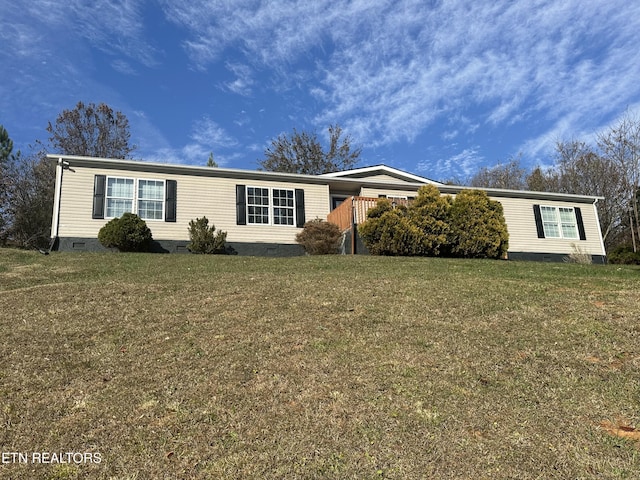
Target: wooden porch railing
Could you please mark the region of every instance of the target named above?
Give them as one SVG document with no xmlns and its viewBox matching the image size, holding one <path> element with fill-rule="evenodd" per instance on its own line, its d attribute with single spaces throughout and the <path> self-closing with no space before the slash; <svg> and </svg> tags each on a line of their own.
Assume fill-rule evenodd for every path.
<svg viewBox="0 0 640 480">
<path fill-rule="evenodd" d="M 366 220 L 368 210 L 375 206 L 380 198 L 352 196 L 346 199 L 336 208 L 328 214 L 327 221 L 337 225 L 343 233 L 362 223 Z M 351 244 L 349 248 L 351 254 L 356 253 L 356 232 L 351 232 Z M 392 199 L 395 204 L 401 204 L 406 205 L 410 202 L 405 199 Z"/>
</svg>

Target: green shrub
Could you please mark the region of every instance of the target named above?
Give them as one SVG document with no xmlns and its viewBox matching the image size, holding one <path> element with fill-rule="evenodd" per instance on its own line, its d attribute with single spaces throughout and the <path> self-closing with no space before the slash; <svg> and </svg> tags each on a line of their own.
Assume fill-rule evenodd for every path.
<svg viewBox="0 0 640 480">
<path fill-rule="evenodd" d="M 358 227 L 358 232 L 369 252 L 374 255 L 406 256 L 419 255 L 423 241 L 423 233 L 407 216 L 407 208 L 401 206 L 394 209 L 388 199 L 380 199 L 376 207 L 370 209 L 375 213 Z"/>
<path fill-rule="evenodd" d="M 504 219 L 502 206 L 499 202 L 491 200 L 485 192 L 480 190 L 463 190 L 454 198 L 450 212 L 450 220 L 449 245 L 451 255 L 467 258 L 503 258 L 507 252 L 508 246 L 508 230 Z"/>
<path fill-rule="evenodd" d="M 107 248 L 116 248 L 121 251 L 126 252 L 141 252 L 150 251 L 153 240 L 151 231 L 147 226 L 145 221 L 138 216 L 132 213 L 124 213 L 121 217 L 112 219 L 100 229 L 98 236 L 100 243 Z"/>
<path fill-rule="evenodd" d="M 311 255 L 336 254 L 339 253 L 342 239 L 342 234 L 338 226 L 332 223 L 319 219 L 315 219 L 305 223 L 301 232 L 296 235 L 296 241 L 301 244 L 307 253 Z"/>
<path fill-rule="evenodd" d="M 431 185 L 427 185 L 422 187 L 418 190 L 418 194 L 415 200 L 407 209 L 407 213 L 411 221 L 423 234 L 420 239 L 420 243 L 417 254 L 425 256 L 436 256 L 447 253 L 447 241 L 450 228 L 450 212 L 452 201 L 450 195 L 442 196 L 436 186 Z"/>
<path fill-rule="evenodd" d="M 489 199 L 485 192 L 475 190 L 463 191 L 453 199 L 449 196 L 442 196 L 436 186 L 428 185 L 420 188 L 416 200 L 407 207 L 401 206 L 394 208 L 388 199 L 380 199 L 375 207 L 368 212 L 367 220 L 360 225 L 358 229 L 360 236 L 371 254 L 382 255 L 411 255 L 427 256 L 450 255 L 466 257 L 499 258 L 505 256 L 508 246 L 508 234 L 501 203 Z"/>
<path fill-rule="evenodd" d="M 371 254 L 378 255 L 433 256 L 441 254 L 447 240 L 447 234 L 449 230 L 448 218 L 451 201 L 449 196 L 441 196 L 439 190 L 433 185 L 420 187 L 417 197 L 413 203 L 407 207 L 401 206 L 394 208 L 388 199 L 380 199 L 375 207 L 369 210 L 366 221 L 359 226 L 359 233 L 365 245 Z"/>
<path fill-rule="evenodd" d="M 207 217 L 202 217 L 195 220 L 191 220 L 189 224 L 189 232 L 190 242 L 187 247 L 192 253 L 211 254 L 221 254 L 226 253 L 226 241 L 227 233 L 222 231 L 215 232 L 215 225 L 209 226 Z"/>
<path fill-rule="evenodd" d="M 608 263 L 615 264 L 640 265 L 640 252 L 634 252 L 632 246 L 628 245 L 623 245 L 616 247 L 613 251 L 609 253 L 607 259 Z"/>
</svg>

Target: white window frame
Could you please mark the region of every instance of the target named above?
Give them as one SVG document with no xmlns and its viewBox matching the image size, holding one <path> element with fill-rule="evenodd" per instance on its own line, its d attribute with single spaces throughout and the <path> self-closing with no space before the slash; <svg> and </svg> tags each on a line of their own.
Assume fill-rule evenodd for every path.
<svg viewBox="0 0 640 480">
<path fill-rule="evenodd" d="M 166 181 L 163 179 L 126 177 L 122 176 L 107 176 L 105 187 L 105 219 L 112 219 L 117 217 L 107 215 L 108 211 L 107 205 L 109 198 L 118 198 L 122 199 L 126 197 L 109 197 L 108 194 L 109 180 L 114 179 L 133 180 L 133 195 L 131 199 L 132 205 L 131 209 L 124 212 L 125 213 L 133 213 L 138 215 L 139 208 L 138 204 L 139 200 L 148 200 L 150 199 L 139 198 L 139 181 L 150 181 L 162 183 L 162 191 L 166 192 Z M 164 197 L 161 202 L 162 208 L 161 218 L 156 219 L 152 218 L 145 218 L 141 217 L 144 221 L 159 222 L 164 221 L 165 216 L 166 202 Z"/>
<path fill-rule="evenodd" d="M 135 179 L 130 177 L 107 176 L 106 180 L 105 189 L 105 212 L 104 210 L 105 218 L 108 219 L 117 218 L 117 216 L 112 215 L 108 215 L 109 211 L 109 199 L 120 200 L 124 200 L 132 202 L 130 210 L 126 209 L 123 213 L 129 212 L 127 211 L 131 210 L 132 212 L 135 207 L 136 185 Z M 109 193 L 109 184 L 110 180 L 119 180 L 132 181 L 132 197 L 110 196 Z"/>
<path fill-rule="evenodd" d="M 143 220 L 148 221 L 164 221 L 165 215 L 165 209 L 166 199 L 165 201 L 166 184 L 165 180 L 157 179 L 139 178 L 135 181 L 136 185 L 135 194 L 136 198 L 135 203 L 136 212 Z M 155 199 L 141 198 L 139 195 L 140 182 L 154 182 L 162 184 L 162 195 L 160 200 Z M 160 217 L 158 218 L 145 218 L 139 215 L 139 201 L 147 201 L 160 202 L 161 206 Z"/>
<path fill-rule="evenodd" d="M 269 187 L 259 186 L 247 186 L 245 199 L 246 205 L 246 221 L 247 225 L 269 225 L 271 220 L 270 216 L 271 200 L 271 193 Z M 267 190 L 267 204 L 257 203 L 250 203 L 249 199 L 250 195 L 249 190 L 252 189 Z M 261 209 L 266 208 L 267 214 L 267 222 L 256 222 L 250 220 L 251 216 L 263 218 L 264 214 L 249 213 L 252 207 Z M 259 197 L 264 198 L 262 194 Z"/>
<path fill-rule="evenodd" d="M 296 210 L 297 209 L 295 193 L 295 189 L 279 187 L 269 187 L 252 185 L 248 185 L 246 188 L 245 203 L 246 201 L 246 224 L 254 226 L 264 226 L 262 225 L 281 227 L 296 227 L 297 223 Z M 249 202 L 249 188 L 267 190 L 268 205 L 253 204 Z M 274 190 L 292 192 L 293 200 L 293 207 L 275 205 L 274 203 Z M 275 208 L 292 208 L 292 217 L 293 222 L 291 225 L 282 223 L 283 224 L 275 224 Z M 268 214 L 268 223 L 258 223 L 250 221 L 250 207 L 266 207 Z"/>
<path fill-rule="evenodd" d="M 274 225 L 281 226 L 296 226 L 296 214 L 295 193 L 295 189 L 281 188 L 271 188 L 271 200 L 272 206 L 271 210 L 272 216 L 272 221 Z M 289 200 L 288 195 L 289 191 L 291 194 L 292 206 L 284 205 L 275 205 L 275 200 L 274 191 L 276 190 L 286 192 L 285 195 L 284 200 L 287 201 Z M 291 215 L 279 216 L 281 218 L 287 219 L 291 218 L 291 224 L 287 223 L 276 223 L 276 212 L 275 214 L 276 209 L 282 209 L 291 210 Z"/>
<path fill-rule="evenodd" d="M 543 226 L 545 238 L 564 239 L 578 240 L 580 237 L 577 219 L 575 213 L 575 209 L 572 207 L 542 205 L 540 206 L 541 214 L 541 219 Z M 561 209 L 571 212 L 573 221 L 571 223 L 562 221 L 562 218 L 560 213 Z M 549 220 L 545 220 L 545 209 L 553 210 L 554 214 L 554 221 Z M 547 229 L 547 224 L 553 224 L 557 230 L 559 235 L 551 235 Z M 565 235 L 563 226 L 573 227 L 573 231 L 575 232 L 575 236 Z"/>
</svg>

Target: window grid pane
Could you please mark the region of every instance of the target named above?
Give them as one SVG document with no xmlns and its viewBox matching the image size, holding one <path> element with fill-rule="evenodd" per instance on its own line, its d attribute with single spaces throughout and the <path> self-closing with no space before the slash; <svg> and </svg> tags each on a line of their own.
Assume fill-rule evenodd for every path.
<svg viewBox="0 0 640 480">
<path fill-rule="evenodd" d="M 107 184 L 106 205 L 106 218 L 118 217 L 127 212 L 132 212 L 133 208 L 134 179 L 128 178 L 108 178 Z"/>
<path fill-rule="evenodd" d="M 164 200 L 164 181 L 148 180 L 139 180 L 138 193 L 139 200 L 140 199 L 156 200 L 160 201 Z"/>
<path fill-rule="evenodd" d="M 562 235 L 565 238 L 573 239 L 577 239 L 578 237 L 577 221 L 576 221 L 574 209 L 572 208 L 561 207 L 559 210 L 560 212 Z"/>
<path fill-rule="evenodd" d="M 273 192 L 274 216 L 274 225 L 294 225 L 294 190 L 274 189 Z"/>
<path fill-rule="evenodd" d="M 138 214 L 142 219 L 149 220 L 163 220 L 164 195 L 164 181 L 158 180 L 138 180 Z"/>
<path fill-rule="evenodd" d="M 265 188 L 247 187 L 247 224 L 269 224 L 269 190 Z"/>
<path fill-rule="evenodd" d="M 116 199 L 108 198 L 107 200 L 106 217 L 121 217 L 124 213 L 132 211 L 132 200 Z"/>
<path fill-rule="evenodd" d="M 163 217 L 163 202 L 144 200 L 138 200 L 138 215 L 143 219 L 161 220 Z"/>
<path fill-rule="evenodd" d="M 550 207 L 542 206 L 541 211 L 545 236 L 545 237 L 550 238 L 561 238 L 561 236 L 558 219 L 556 207 Z"/>
</svg>

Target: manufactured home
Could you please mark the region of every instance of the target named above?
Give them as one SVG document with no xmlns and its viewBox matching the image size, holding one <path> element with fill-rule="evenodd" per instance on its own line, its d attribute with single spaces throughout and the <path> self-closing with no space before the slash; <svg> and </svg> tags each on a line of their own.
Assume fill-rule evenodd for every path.
<svg viewBox="0 0 640 480">
<path fill-rule="evenodd" d="M 127 212 L 135 213 L 145 220 L 153 235 L 158 250 L 168 252 L 188 252 L 188 225 L 191 220 L 205 216 L 220 230 L 226 231 L 228 245 L 240 255 L 263 255 L 284 256 L 304 254 L 294 238 L 307 220 L 322 218 L 339 225 L 347 237 L 344 247 L 345 253 L 362 253 L 362 246 L 357 243 L 357 225 L 366 219 L 366 212 L 382 196 L 398 202 L 410 202 L 422 185 L 434 183 L 443 194 L 454 195 L 467 187 L 447 185 L 390 167 L 381 165 L 319 175 L 308 175 L 144 162 L 140 161 L 59 155 L 48 155 L 57 164 L 54 206 L 52 221 L 52 249 L 66 251 L 103 250 L 97 239 L 99 230 L 106 222 Z M 592 255 L 594 262 L 603 263 L 606 257 L 596 207 L 599 197 L 539 192 L 492 189 L 484 189 L 490 198 L 502 204 L 509 235 L 508 259 L 560 261 L 576 249 Z"/>
</svg>

